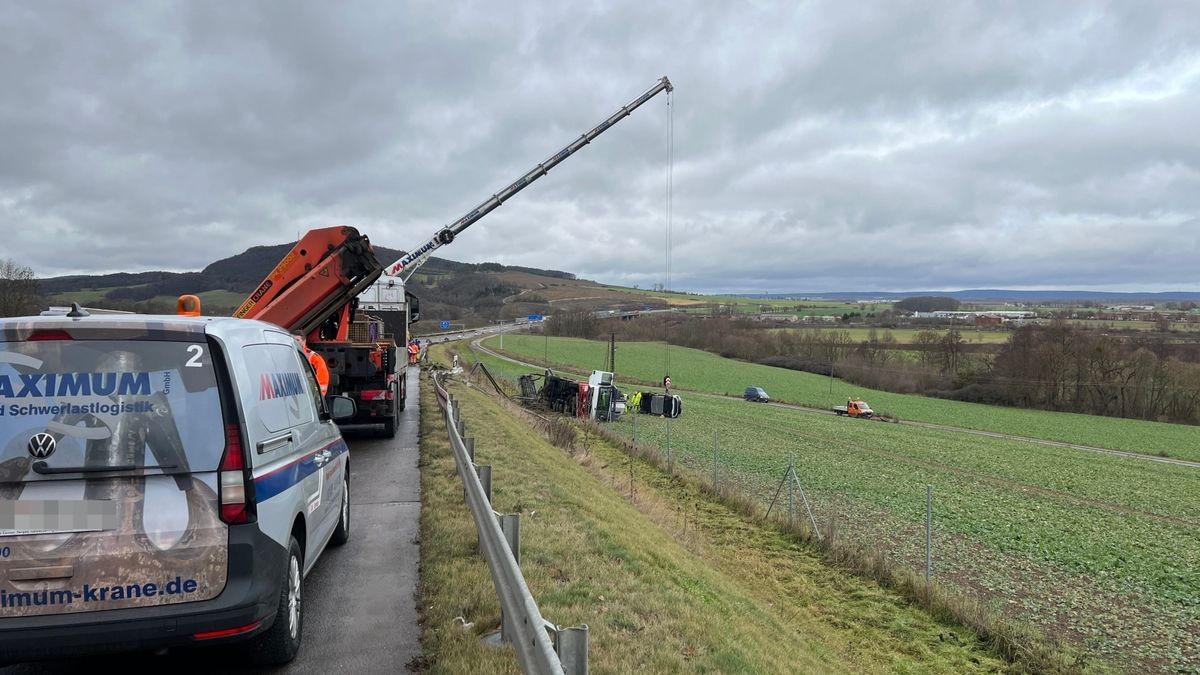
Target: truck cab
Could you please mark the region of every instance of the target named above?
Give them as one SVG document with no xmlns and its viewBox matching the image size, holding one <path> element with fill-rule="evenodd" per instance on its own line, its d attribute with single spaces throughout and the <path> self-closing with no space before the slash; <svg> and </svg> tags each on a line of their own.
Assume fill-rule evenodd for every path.
<svg viewBox="0 0 1200 675">
<path fill-rule="evenodd" d="M 847 400 L 846 406 L 834 406 L 833 411 L 840 416 L 847 416 L 868 419 L 872 417 L 874 412 L 865 401 L 851 398 Z"/>
</svg>

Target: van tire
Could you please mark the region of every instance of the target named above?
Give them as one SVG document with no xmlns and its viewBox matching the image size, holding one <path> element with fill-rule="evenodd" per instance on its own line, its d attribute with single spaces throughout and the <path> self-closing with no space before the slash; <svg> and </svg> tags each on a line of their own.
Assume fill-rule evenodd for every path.
<svg viewBox="0 0 1200 675">
<path fill-rule="evenodd" d="M 338 523 L 332 535 L 329 542 L 331 546 L 342 546 L 348 542 L 350 534 L 350 515 L 349 511 L 350 485 L 350 472 L 348 464 L 344 467 L 344 486 L 340 510 L 340 514 Z"/>
<path fill-rule="evenodd" d="M 291 662 L 297 654 L 301 643 L 303 627 L 303 555 L 298 541 L 293 535 L 289 540 L 288 556 L 284 571 L 277 608 L 272 626 L 258 638 L 253 650 L 252 659 L 257 665 L 278 665 Z"/>
</svg>

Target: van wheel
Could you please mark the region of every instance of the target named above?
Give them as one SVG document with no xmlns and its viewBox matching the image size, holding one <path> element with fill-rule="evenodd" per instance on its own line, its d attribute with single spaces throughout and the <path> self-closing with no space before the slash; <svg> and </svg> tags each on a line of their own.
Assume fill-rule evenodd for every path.
<svg viewBox="0 0 1200 675">
<path fill-rule="evenodd" d="M 349 503 L 350 491 L 350 475 L 349 466 L 347 465 L 344 470 L 344 481 L 340 517 L 336 528 L 330 539 L 330 544 L 334 546 L 341 546 L 347 543 L 349 539 L 350 515 Z"/>
<path fill-rule="evenodd" d="M 284 572 L 277 609 L 272 626 L 260 637 L 253 654 L 253 660 L 259 665 L 274 665 L 288 663 L 294 659 L 300 648 L 303 627 L 302 614 L 302 592 L 303 582 L 301 549 L 295 537 L 290 537 L 287 563 Z"/>
</svg>

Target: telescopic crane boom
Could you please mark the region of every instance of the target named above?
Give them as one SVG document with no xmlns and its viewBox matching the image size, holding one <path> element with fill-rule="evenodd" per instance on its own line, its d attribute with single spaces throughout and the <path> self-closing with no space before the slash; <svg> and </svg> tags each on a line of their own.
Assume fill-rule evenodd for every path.
<svg viewBox="0 0 1200 675">
<path fill-rule="evenodd" d="M 385 268 L 376 286 L 392 284 L 398 276 L 404 282 L 440 247 L 452 242 L 456 236 L 494 210 L 514 195 L 544 175 L 551 169 L 592 141 L 615 124 L 662 91 L 673 92 L 673 86 L 667 77 L 663 76 L 657 83 L 590 130 L 560 150 L 500 191 L 490 197 L 457 220 L 441 229 L 428 240 Z M 360 300 L 376 309 L 391 309 L 381 299 L 385 296 L 374 287 L 363 294 Z"/>
</svg>

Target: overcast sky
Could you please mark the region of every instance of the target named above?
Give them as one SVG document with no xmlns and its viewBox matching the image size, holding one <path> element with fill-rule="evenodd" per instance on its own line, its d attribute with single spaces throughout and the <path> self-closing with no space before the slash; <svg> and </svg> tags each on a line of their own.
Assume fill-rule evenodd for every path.
<svg viewBox="0 0 1200 675">
<path fill-rule="evenodd" d="M 79 3 L 0 0 L 0 254 L 29 266 L 40 276 L 118 271 L 193 270 L 254 245 L 288 242 L 308 228 L 350 223 L 387 248 L 414 248 L 667 74 L 675 85 L 672 287 L 700 291 L 897 290 L 997 287 L 1138 290 L 1200 289 L 1200 2 L 777 2 L 311 2 Z M 563 269 L 595 280 L 647 287 L 664 281 L 669 107 L 661 94 L 438 253 L 445 258 Z"/>
</svg>

